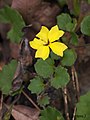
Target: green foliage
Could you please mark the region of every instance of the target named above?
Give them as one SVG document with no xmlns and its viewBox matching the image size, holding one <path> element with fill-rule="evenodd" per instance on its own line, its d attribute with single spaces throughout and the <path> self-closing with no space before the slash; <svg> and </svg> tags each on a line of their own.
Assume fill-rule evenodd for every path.
<svg viewBox="0 0 90 120">
<path fill-rule="evenodd" d="M 73 11 L 74 15 L 77 15 L 75 16 L 79 15 L 80 11 L 80 0 L 73 0 L 73 7 L 74 7 Z"/>
<path fill-rule="evenodd" d="M 65 13 L 60 14 L 62 15 L 57 16 L 57 23 L 60 29 L 65 30 L 70 32 L 74 31 L 76 25 L 76 21 L 74 19 L 73 21 L 69 14 Z"/>
<path fill-rule="evenodd" d="M 28 89 L 31 90 L 32 93 L 36 93 L 37 94 L 41 93 L 44 89 L 44 87 L 43 80 L 39 77 L 34 77 L 36 78 L 32 79 L 30 85 L 29 83 Z"/>
<path fill-rule="evenodd" d="M 66 4 L 66 0 L 57 0 L 61 7 L 62 6 Z"/>
<path fill-rule="evenodd" d="M 45 60 L 47 63 L 53 67 L 54 65 L 54 60 L 53 60 L 50 58 L 49 58 Z"/>
<path fill-rule="evenodd" d="M 90 92 L 88 92 L 88 93 L 80 97 L 80 100 L 78 104 L 77 102 L 76 108 L 77 106 L 76 119 L 77 120 L 90 120 Z"/>
<path fill-rule="evenodd" d="M 52 60 L 56 60 L 60 59 L 60 56 L 57 55 L 51 51 L 51 54 L 50 55 Z"/>
<path fill-rule="evenodd" d="M 90 15 L 85 17 L 84 17 L 83 21 L 81 23 L 81 32 L 86 35 L 90 36 Z"/>
<path fill-rule="evenodd" d="M 64 55 L 61 61 L 61 64 L 64 66 L 71 66 L 75 63 L 77 56 L 74 50 L 70 49 L 67 49 L 64 53 Z"/>
<path fill-rule="evenodd" d="M 60 39 L 62 39 L 62 42 L 66 44 L 67 45 L 68 45 L 68 41 L 67 37 L 64 36 Z"/>
<path fill-rule="evenodd" d="M 42 76 L 43 78 L 47 78 L 51 76 L 53 73 L 54 72 L 53 65 L 52 61 L 50 59 L 44 60 L 40 59 L 36 62 L 35 67 L 35 69 L 38 75 Z M 50 63 L 50 61 L 51 61 L 51 62 Z"/>
<path fill-rule="evenodd" d="M 13 9 L 8 6 L 5 6 L 4 8 L 0 10 L 0 22 L 4 23 L 8 23 L 12 25 L 12 27 L 10 31 L 8 32 L 7 36 L 11 41 L 12 39 L 12 43 L 13 42 L 19 43 L 23 34 L 21 31 L 22 29 L 25 25 L 25 24 L 21 16 L 17 11 Z"/>
<path fill-rule="evenodd" d="M 40 120 L 64 120 L 63 116 L 62 115 L 59 111 L 54 108 L 50 107 L 45 108 L 47 109 L 41 111 L 41 113 Z"/>
<path fill-rule="evenodd" d="M 77 34 L 73 32 L 72 34 L 71 32 L 71 38 L 70 43 L 73 45 L 77 46 L 78 44 L 78 38 Z"/>
<path fill-rule="evenodd" d="M 1 72 L 0 70 L 0 88 L 3 93 L 4 94 L 8 94 L 11 88 L 12 82 L 12 80 L 14 76 L 17 65 L 17 61 L 13 60 L 9 63 L 9 64 L 4 66 L 2 70 Z"/>
<path fill-rule="evenodd" d="M 63 87 L 69 82 L 70 78 L 69 73 L 68 75 L 67 69 L 63 68 L 65 67 L 59 66 L 57 68 L 56 66 L 55 73 L 53 80 L 52 78 L 51 85 L 57 89 Z"/>
<path fill-rule="evenodd" d="M 88 4 L 90 4 L 90 0 L 88 0 Z"/>
<path fill-rule="evenodd" d="M 41 107 L 45 106 L 49 104 L 49 97 L 46 95 L 42 96 L 41 98 L 39 98 L 37 102 L 38 102 L 38 103 Z"/>
</svg>

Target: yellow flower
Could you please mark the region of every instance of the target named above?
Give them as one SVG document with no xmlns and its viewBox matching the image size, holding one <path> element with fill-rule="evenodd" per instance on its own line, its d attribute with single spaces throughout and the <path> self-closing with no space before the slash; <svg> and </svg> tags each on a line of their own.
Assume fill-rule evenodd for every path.
<svg viewBox="0 0 90 120">
<path fill-rule="evenodd" d="M 42 58 L 44 60 L 48 58 L 49 57 L 50 49 L 50 47 L 52 51 L 56 54 L 62 57 L 63 57 L 63 53 L 67 48 L 68 47 L 64 44 L 58 41 L 57 43 L 57 41 L 59 38 L 63 36 L 64 32 L 65 31 L 59 30 L 59 29 L 57 25 L 53 27 L 50 29 L 50 32 L 47 27 L 43 26 L 42 27 L 40 31 L 36 36 L 37 37 L 33 39 L 35 40 L 29 42 L 31 47 L 32 47 L 32 48 L 37 50 L 35 54 L 35 58 Z"/>
</svg>

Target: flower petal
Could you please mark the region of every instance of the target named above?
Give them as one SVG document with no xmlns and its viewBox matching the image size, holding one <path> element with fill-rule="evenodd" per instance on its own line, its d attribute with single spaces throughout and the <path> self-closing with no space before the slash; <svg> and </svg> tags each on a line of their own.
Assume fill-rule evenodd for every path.
<svg viewBox="0 0 90 120">
<path fill-rule="evenodd" d="M 53 43 L 52 43 L 49 45 L 53 52 L 58 55 L 62 57 L 63 57 L 63 53 L 68 47 L 64 44 L 60 42 L 55 42 Z"/>
<path fill-rule="evenodd" d="M 57 25 L 53 27 L 52 27 L 48 34 L 48 38 L 50 42 L 53 42 L 57 40 L 61 37 L 63 36 L 64 32 L 65 31 L 59 30 L 59 29 Z"/>
<path fill-rule="evenodd" d="M 35 58 L 42 58 L 44 60 L 48 58 L 50 50 L 48 46 L 42 46 L 36 51 Z"/>
<path fill-rule="evenodd" d="M 35 38 L 34 39 L 34 40 L 29 42 L 30 46 L 34 49 L 38 49 L 41 45 L 42 47 L 44 42 L 39 39 Z"/>
<path fill-rule="evenodd" d="M 43 26 L 42 27 L 40 31 L 36 36 L 37 37 L 43 40 L 43 42 L 44 40 L 47 45 L 48 41 L 48 33 L 49 31 L 47 27 Z"/>
</svg>

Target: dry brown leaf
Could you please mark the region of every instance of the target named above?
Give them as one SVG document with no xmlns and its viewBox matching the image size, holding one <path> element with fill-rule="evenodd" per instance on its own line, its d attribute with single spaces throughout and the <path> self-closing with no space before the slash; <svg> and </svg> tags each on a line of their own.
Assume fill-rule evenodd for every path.
<svg viewBox="0 0 90 120">
<path fill-rule="evenodd" d="M 67 1 L 68 8 L 70 11 L 72 13 L 74 5 L 73 7 L 73 3 L 72 0 L 67 0 L 66 3 Z"/>
<path fill-rule="evenodd" d="M 83 16 L 89 14 L 90 12 L 90 4 L 87 3 L 87 1 L 83 0 L 81 2 L 81 13 Z"/>
<path fill-rule="evenodd" d="M 18 0 L 13 0 L 12 4 L 12 8 L 13 8 L 19 11 L 20 12 L 24 19 L 27 24 L 33 24 L 34 29 L 37 31 L 39 31 L 39 30 L 42 24 L 43 25 L 44 25 L 48 27 L 51 27 L 56 24 L 56 17 L 58 13 L 59 15 L 60 11 L 60 7 L 56 4 L 52 4 L 48 2 L 41 2 L 41 0 L 32 0 L 34 1 L 30 0 L 23 0 L 25 1 L 20 0 L 16 1 Z"/>
<path fill-rule="evenodd" d="M 80 46 L 76 48 L 76 52 L 77 52 L 79 62 L 80 62 L 85 59 L 86 55 L 86 52 L 85 41 L 82 35 L 78 40 L 79 45 Z"/>
<path fill-rule="evenodd" d="M 2 39 L 7 39 L 7 33 L 10 29 L 10 25 L 8 24 L 0 23 L 0 32 Z"/>
<path fill-rule="evenodd" d="M 38 8 L 36 12 L 35 11 L 31 20 L 32 25 L 34 22 L 34 24 L 37 23 L 37 25 L 36 27 L 35 25 L 36 29 L 37 27 L 38 25 L 39 26 L 38 29 L 40 27 L 43 25 L 48 26 L 46 27 L 51 27 L 56 24 L 56 16 L 60 13 L 60 9 L 59 6 L 58 6 L 55 4 L 52 5 L 52 4 L 45 2 L 43 2 L 41 6 Z"/>
<path fill-rule="evenodd" d="M 0 8 L 1 8 L 6 5 L 11 5 L 12 1 L 13 0 L 0 0 Z"/>
<path fill-rule="evenodd" d="M 12 4 L 12 8 L 14 8 L 20 12 L 25 20 L 27 21 L 28 14 L 30 16 L 32 16 L 33 13 L 37 6 L 40 5 L 41 1 L 42 0 L 13 0 Z"/>
<path fill-rule="evenodd" d="M 16 120 L 39 120 L 38 116 L 39 116 L 40 113 L 39 112 L 37 109 L 32 108 L 22 105 L 17 105 L 13 107 L 12 111 L 12 115 L 15 119 Z"/>
<path fill-rule="evenodd" d="M 19 57 L 19 45 L 15 43 L 10 42 L 10 52 L 11 58 L 18 59 Z"/>
<path fill-rule="evenodd" d="M 83 16 L 90 13 L 90 4 L 88 4 L 88 2 L 84 0 L 81 0 L 79 4 L 80 4 L 80 14 L 82 14 L 82 16 Z M 71 1 L 73 0 L 67 0 L 68 7 L 71 12 L 71 14 L 74 9 L 74 2 Z"/>
</svg>

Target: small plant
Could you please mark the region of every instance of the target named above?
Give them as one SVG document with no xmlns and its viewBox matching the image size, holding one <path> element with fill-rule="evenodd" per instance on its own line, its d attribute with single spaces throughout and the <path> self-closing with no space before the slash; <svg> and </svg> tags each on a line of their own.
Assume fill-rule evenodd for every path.
<svg viewBox="0 0 90 120">
<path fill-rule="evenodd" d="M 50 99 L 47 92 L 45 92 L 50 90 L 48 89 L 52 87 L 56 89 L 64 88 L 68 83 L 70 79 L 70 74 L 69 76 L 68 69 L 64 66 L 69 66 L 73 65 L 76 59 L 76 55 L 74 50 L 68 48 L 64 43 L 60 42 L 60 38 L 64 35 L 64 31 L 60 30 L 59 29 L 57 25 L 50 29 L 50 31 L 44 26 L 43 25 L 40 31 L 36 36 L 38 38 L 34 38 L 34 40 L 32 41 L 30 41 L 30 46 L 34 49 L 36 49 L 35 58 L 41 58 L 43 59 L 38 59 L 34 66 L 36 73 L 37 73 L 35 78 L 29 81 L 31 81 L 31 82 L 28 87 L 29 90 L 31 90 L 31 92 L 37 94 L 37 101 L 40 106 L 46 109 L 45 106 L 50 104 L 49 99 L 50 101 Z M 61 118 L 57 116 L 57 118 L 53 118 L 52 116 L 52 120 L 57 119 L 57 120 L 61 119 Z M 58 64 L 56 64 L 55 60 L 58 60 Z M 52 107 L 52 113 L 54 109 Z M 41 120 L 43 120 L 43 117 L 41 117 Z M 71 56 L 73 58 L 70 60 Z M 44 119 L 47 120 L 49 119 Z"/>
<path fill-rule="evenodd" d="M 5 8 L 0 9 L 0 23 L 9 24 L 10 26 L 9 32 L 7 32 L 7 37 L 10 41 L 9 42 L 19 46 L 19 56 L 18 58 L 13 60 L 13 59 L 7 64 L 5 64 L 0 72 L 0 90 L 4 96 L 8 96 L 8 95 L 12 96 L 19 95 L 22 93 L 28 98 L 29 98 L 29 96 L 25 94 L 24 89 L 25 87 L 33 96 L 33 93 L 36 97 L 36 101 L 35 99 L 36 104 L 32 101 L 34 100 L 29 99 L 32 104 L 38 109 L 40 113 L 38 117 L 39 117 L 40 120 L 71 120 L 70 118 L 78 120 L 89 120 L 90 118 L 90 104 L 90 92 L 82 96 L 80 96 L 80 101 L 78 101 L 79 99 L 79 90 L 78 75 L 74 66 L 77 58 L 78 60 L 78 56 L 76 52 L 79 47 L 80 43 L 79 44 L 80 37 L 85 36 L 90 36 L 90 15 L 87 15 L 82 17 L 82 14 L 80 17 L 82 18 L 76 19 L 79 17 L 80 9 L 79 1 L 74 0 L 73 3 L 73 8 L 70 12 L 70 14 L 66 13 L 62 13 L 56 17 L 56 25 L 52 27 L 49 29 L 45 26 L 41 26 L 41 28 L 38 34 L 37 33 L 34 39 L 29 41 L 26 37 L 26 33 L 28 33 L 28 29 L 24 34 L 22 31 L 23 27 L 25 27 L 25 22 L 19 12 L 12 8 L 8 6 L 3 7 Z M 64 110 L 60 110 L 56 109 L 59 107 L 53 106 L 56 104 L 52 104 L 52 99 L 50 95 L 51 93 L 51 89 L 57 93 L 63 96 Z M 68 84 L 72 79 L 73 88 L 77 99 L 74 104 L 71 116 L 69 116 L 70 110 L 69 112 L 69 107 L 68 103 L 71 104 L 73 100 L 72 98 L 70 102 L 69 101 L 69 96 L 67 88 Z M 68 5 L 69 1 L 63 0 L 57 0 L 58 4 L 59 4 L 63 7 L 64 5 Z M 15 101 L 10 105 L 13 106 L 16 101 Z M 88 3 L 90 3 L 90 0 L 87 0 Z M 26 26 L 27 28 L 30 26 Z M 59 102 L 61 102 L 60 99 Z M 78 33 L 79 30 L 79 35 Z M 71 92 L 71 87 L 70 90 Z M 53 98 L 56 99 L 58 98 Z"/>
</svg>

